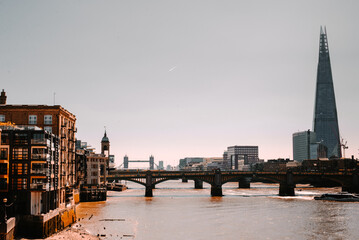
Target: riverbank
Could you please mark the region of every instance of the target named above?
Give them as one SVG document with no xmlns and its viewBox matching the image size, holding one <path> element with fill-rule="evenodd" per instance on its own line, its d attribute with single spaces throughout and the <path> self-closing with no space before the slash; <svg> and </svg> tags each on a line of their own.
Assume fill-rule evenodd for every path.
<svg viewBox="0 0 359 240">
<path fill-rule="evenodd" d="M 96 236 L 91 235 L 90 233 L 86 231 L 87 230 L 80 225 L 79 223 L 75 224 L 71 227 L 69 227 L 60 232 L 57 233 L 45 239 L 48 240 L 61 240 L 65 239 L 70 240 L 85 240 L 83 239 L 90 240 L 99 240 L 100 238 Z"/>
</svg>

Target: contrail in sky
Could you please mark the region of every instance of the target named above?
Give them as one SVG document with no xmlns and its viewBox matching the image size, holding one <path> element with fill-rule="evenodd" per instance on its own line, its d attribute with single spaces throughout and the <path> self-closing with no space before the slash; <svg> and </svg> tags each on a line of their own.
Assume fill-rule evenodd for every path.
<svg viewBox="0 0 359 240">
<path fill-rule="evenodd" d="M 172 67 L 172 68 L 167 71 L 170 72 L 177 68 L 177 66 L 176 66 Z"/>
</svg>

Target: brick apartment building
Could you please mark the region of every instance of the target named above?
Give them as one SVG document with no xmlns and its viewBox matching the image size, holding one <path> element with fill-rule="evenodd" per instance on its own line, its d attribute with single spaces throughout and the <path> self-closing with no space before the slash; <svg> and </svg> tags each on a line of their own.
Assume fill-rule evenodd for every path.
<svg viewBox="0 0 359 240">
<path fill-rule="evenodd" d="M 6 103 L 6 93 L 2 90 L 0 98 L 0 122 L 11 122 L 18 126 L 36 126 L 59 137 L 59 169 L 58 174 L 59 184 L 60 208 L 64 208 L 66 204 L 69 200 L 74 198 L 74 188 L 76 187 L 75 166 L 75 138 L 76 126 L 75 128 L 76 119 L 75 115 L 71 113 L 61 106 L 57 105 L 50 106 L 48 105 L 10 105 Z"/>
</svg>

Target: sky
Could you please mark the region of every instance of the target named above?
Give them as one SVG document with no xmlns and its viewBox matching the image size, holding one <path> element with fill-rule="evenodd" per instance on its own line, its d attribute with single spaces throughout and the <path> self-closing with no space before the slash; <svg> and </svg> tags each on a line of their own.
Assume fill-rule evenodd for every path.
<svg viewBox="0 0 359 240">
<path fill-rule="evenodd" d="M 147 159 L 153 154 L 156 163 L 161 160 L 166 164 L 177 165 L 180 158 L 188 157 L 221 157 L 227 146 L 240 145 L 259 145 L 259 157 L 263 159 L 292 158 L 292 136 L 294 132 L 312 129 L 319 44 L 320 25 L 326 26 L 327 30 L 338 114 L 340 134 L 349 147 L 345 153 L 347 157 L 354 155 L 357 159 L 359 151 L 358 103 L 359 77 L 359 33 L 357 29 L 359 1 L 318 0 L 314 1 L 272 0 L 225 1 L 211 0 L 155 0 L 151 1 L 101 0 L 8 1 L 0 0 L 0 88 L 7 91 L 7 104 L 55 104 L 59 104 L 77 116 L 77 138 L 87 142 L 99 151 L 105 125 L 111 144 L 111 153 L 115 155 L 117 165 L 122 164 L 125 154 L 131 159 Z M 137 167 L 148 167 L 143 162 Z"/>
</svg>

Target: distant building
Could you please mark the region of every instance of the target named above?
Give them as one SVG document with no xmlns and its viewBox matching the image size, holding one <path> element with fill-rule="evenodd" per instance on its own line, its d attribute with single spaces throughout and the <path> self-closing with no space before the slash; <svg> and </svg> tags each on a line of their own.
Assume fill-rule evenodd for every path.
<svg viewBox="0 0 359 240">
<path fill-rule="evenodd" d="M 337 110 L 336 105 L 331 66 L 326 29 L 320 28 L 320 35 L 319 58 L 317 72 L 317 79 L 315 101 L 315 107 L 313 123 L 313 130 L 316 134 L 316 142 L 319 142 L 327 148 L 327 152 L 325 157 L 341 157 L 341 151 L 340 136 L 338 124 Z"/>
<path fill-rule="evenodd" d="M 316 140 L 316 136 L 314 132 L 307 130 L 308 131 L 304 131 L 293 133 L 293 159 L 300 162 L 307 159 L 312 159 L 311 152 L 311 144 L 315 144 Z"/>
<path fill-rule="evenodd" d="M 80 182 L 82 187 L 86 185 L 95 186 L 105 186 L 107 174 L 106 168 L 107 169 L 108 156 L 104 154 L 99 154 L 94 152 L 93 148 L 87 148 L 87 143 L 83 145 L 80 139 L 76 141 L 78 147 L 76 150 L 76 159 L 78 165 L 77 168 L 79 171 L 77 174 L 78 178 L 78 182 Z"/>
<path fill-rule="evenodd" d="M 179 169 L 182 170 L 190 170 L 192 165 L 194 164 L 201 163 L 204 161 L 204 158 L 200 157 L 186 157 L 188 158 L 180 159 L 179 162 Z"/>
<path fill-rule="evenodd" d="M 159 161 L 158 170 L 164 170 L 164 162 L 163 161 Z"/>
<path fill-rule="evenodd" d="M 107 136 L 106 129 L 103 137 L 101 141 L 101 154 L 103 155 L 107 158 L 106 161 L 106 171 L 107 175 L 110 167 L 110 160 L 112 161 L 111 166 L 113 169 L 114 167 L 114 156 L 113 154 L 111 158 L 110 155 L 110 142 L 108 137 Z"/>
<path fill-rule="evenodd" d="M 320 142 L 316 142 L 316 134 L 310 130 L 306 130 L 308 131 L 297 132 L 293 134 L 293 160 L 300 162 L 310 159 L 326 158 L 326 152 L 327 148 L 321 143 Z"/>
<path fill-rule="evenodd" d="M 243 170 L 243 168 L 247 169 L 246 165 L 251 165 L 256 163 L 259 162 L 258 153 L 258 146 L 239 146 L 235 145 L 237 146 L 231 146 L 227 148 L 227 152 L 226 150 L 223 155 L 224 157 L 223 161 L 227 169 L 238 170 Z"/>
<path fill-rule="evenodd" d="M 80 200 L 85 202 L 88 201 L 101 201 L 106 200 L 107 196 L 106 188 L 106 184 L 107 172 L 109 160 L 110 155 L 106 156 L 104 153 L 99 154 L 94 152 L 94 149 L 89 147 L 86 142 L 81 142 L 81 140 L 76 140 L 76 159 L 77 181 L 79 185 L 80 189 Z M 102 153 L 105 145 L 106 151 L 109 152 L 109 141 L 107 142 L 102 141 Z"/>
<path fill-rule="evenodd" d="M 110 169 L 114 170 L 115 168 L 115 155 L 109 155 L 109 169 L 112 170 Z"/>
</svg>

